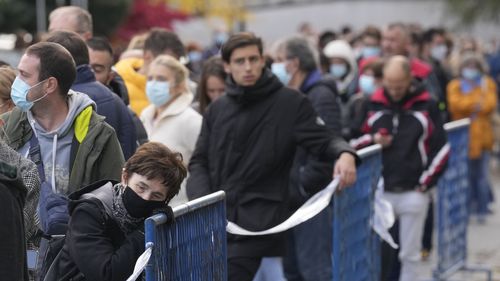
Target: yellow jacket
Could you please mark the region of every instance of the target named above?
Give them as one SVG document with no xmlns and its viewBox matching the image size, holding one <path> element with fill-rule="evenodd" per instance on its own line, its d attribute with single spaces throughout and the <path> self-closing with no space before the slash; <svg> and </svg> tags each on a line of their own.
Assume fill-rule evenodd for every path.
<svg viewBox="0 0 500 281">
<path fill-rule="evenodd" d="M 129 58 L 118 61 L 115 66 L 117 72 L 123 79 L 127 88 L 130 102 L 130 106 L 135 113 L 139 116 L 144 108 L 150 104 L 145 92 L 147 77 L 137 72 L 141 68 L 143 64 L 143 60 L 138 58 Z"/>
<path fill-rule="evenodd" d="M 466 93 L 462 92 L 460 79 L 455 79 L 450 82 L 447 87 L 447 94 L 448 108 L 452 119 L 455 120 L 470 117 L 471 119 L 469 145 L 469 157 L 473 159 L 479 158 L 483 150 L 492 150 L 494 140 L 492 123 L 491 119 L 497 105 L 496 86 L 494 81 L 487 76 L 483 76 L 481 84 L 473 88 L 470 92 Z"/>
</svg>

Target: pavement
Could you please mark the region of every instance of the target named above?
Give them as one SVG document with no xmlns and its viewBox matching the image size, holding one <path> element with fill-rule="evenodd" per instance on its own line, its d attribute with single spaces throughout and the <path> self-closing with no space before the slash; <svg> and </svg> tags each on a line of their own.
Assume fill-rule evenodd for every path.
<svg viewBox="0 0 500 281">
<path fill-rule="evenodd" d="M 492 161 L 490 169 L 492 186 L 496 200 L 491 206 L 493 213 L 487 217 L 486 222 L 482 224 L 478 222 L 474 217 L 470 219 L 468 231 L 468 256 L 467 265 L 473 266 L 477 265 L 491 269 L 493 274 L 493 281 L 500 281 L 500 163 L 497 161 Z M 437 262 L 436 251 L 434 249 L 429 260 L 422 262 L 420 269 L 420 280 L 432 280 L 432 272 L 436 267 Z M 487 280 L 485 273 L 479 272 L 472 273 L 468 272 L 460 272 L 452 276 L 449 280 L 458 281 L 480 281 Z"/>
</svg>

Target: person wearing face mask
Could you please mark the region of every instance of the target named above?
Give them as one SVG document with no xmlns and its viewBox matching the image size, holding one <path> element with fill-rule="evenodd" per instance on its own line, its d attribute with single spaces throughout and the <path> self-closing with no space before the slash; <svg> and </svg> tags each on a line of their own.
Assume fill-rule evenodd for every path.
<svg viewBox="0 0 500 281">
<path fill-rule="evenodd" d="M 382 87 L 382 81 L 383 75 L 382 71 L 383 65 L 383 61 L 374 57 L 366 60 L 360 66 L 361 70 L 358 82 L 359 91 L 350 99 L 348 106 L 348 118 L 349 122 L 347 126 L 343 128 L 343 135 L 346 140 L 349 140 L 360 136 L 363 123 L 366 118 L 371 97 L 378 88 Z"/>
<path fill-rule="evenodd" d="M 361 40 L 363 46 L 361 50 L 361 57 L 360 64 L 364 60 L 372 58 L 381 57 L 381 49 L 380 45 L 382 36 L 381 37 L 381 32 L 377 27 L 373 26 L 367 26 L 361 35 Z"/>
<path fill-rule="evenodd" d="M 166 55 L 159 55 L 151 64 L 148 71 L 146 87 L 146 94 L 151 104 L 146 107 L 141 115 L 141 119 L 148 134 L 149 140 L 160 142 L 177 151 L 182 154 L 185 165 L 188 164 L 194 149 L 201 128 L 202 118 L 195 110 L 191 108 L 191 104 L 194 98 L 187 85 L 188 77 L 188 69 L 174 58 Z M 174 198 L 171 203 L 174 206 L 188 201 L 185 189 L 185 183 L 183 183 L 179 195 Z"/>
<path fill-rule="evenodd" d="M 330 62 L 329 75 L 331 77 L 335 80 L 342 103 L 345 104 L 353 94 L 355 94 L 357 86 L 357 64 L 353 50 L 347 42 L 343 40 L 336 40 L 327 44 L 323 50 L 324 54 L 328 57 Z"/>
<path fill-rule="evenodd" d="M 168 203 L 179 191 L 181 183 L 185 178 L 187 174 L 182 157 L 179 152 L 174 152 L 161 143 L 149 142 L 139 147 L 133 156 L 125 163 L 121 177 L 121 181 L 107 180 L 102 180 L 85 187 L 71 194 L 69 208 L 71 216 L 63 247 L 47 275 L 48 280 L 88 280 L 99 281 L 124 280 L 132 274 L 136 260 L 144 251 L 144 220 L 155 212 L 165 212 L 169 218 L 173 215 Z"/>
<path fill-rule="evenodd" d="M 452 120 L 464 118 L 470 118 L 471 122 L 469 132 L 469 169 L 470 193 L 470 206 L 471 214 L 477 215 L 480 222 L 484 222 L 486 216 L 489 212 L 488 206 L 492 198 L 492 194 L 488 170 L 489 157 L 493 147 L 494 141 L 492 123 L 492 116 L 497 107 L 496 85 L 492 78 L 487 75 L 487 67 L 485 62 L 481 55 L 476 53 L 468 53 L 463 56 L 460 66 L 461 77 L 451 81 L 448 86 L 447 91 L 449 105 L 449 109 Z"/>
<path fill-rule="evenodd" d="M 331 79 L 322 78 L 318 66 L 318 52 L 305 37 L 293 37 L 285 40 L 277 46 L 276 59 L 271 68 L 274 74 L 286 85 L 305 94 L 316 112 L 327 128 L 339 135 L 341 131 L 340 108 L 337 98 L 336 82 Z M 319 281 L 333 279 L 333 274 L 330 266 L 332 262 L 329 250 L 331 246 L 331 238 L 332 210 L 328 208 L 312 219 L 296 227 L 287 234 L 287 253 L 283 259 L 283 263 L 286 280 L 292 281 L 311 280 Z M 290 174 L 289 195 L 289 207 L 291 214 L 304 203 L 314 194 L 328 184 L 331 179 L 331 170 L 334 164 L 330 161 L 323 161 L 309 153 L 299 146 L 296 151 Z M 316 239 L 311 239 L 312 235 L 316 235 Z"/>
</svg>

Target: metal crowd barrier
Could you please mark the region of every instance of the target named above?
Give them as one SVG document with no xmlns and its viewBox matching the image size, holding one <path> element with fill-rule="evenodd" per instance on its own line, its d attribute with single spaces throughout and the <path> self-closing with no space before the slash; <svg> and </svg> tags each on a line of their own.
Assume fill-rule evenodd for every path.
<svg viewBox="0 0 500 281">
<path fill-rule="evenodd" d="M 381 270 L 380 257 L 380 240 L 378 236 L 372 229 L 372 220 L 374 213 L 374 196 L 378 181 L 381 174 L 382 165 L 381 154 L 381 147 L 377 144 L 358 151 L 358 155 L 362 158 L 362 164 L 358 167 L 357 176 L 357 180 L 354 186 L 344 190 L 335 196 L 332 202 L 334 210 L 333 225 L 333 281 L 356 281 L 367 280 L 376 281 L 380 279 Z"/>
<path fill-rule="evenodd" d="M 190 280 L 222 281 L 227 280 L 226 231 L 225 193 L 221 191 L 208 195 L 173 208 L 175 223 L 166 224 L 167 217 L 163 214 L 156 215 L 147 219 L 145 223 L 145 231 L 146 247 L 153 245 L 153 252 L 146 268 L 146 281 L 186 281 Z"/>
<path fill-rule="evenodd" d="M 470 122 L 467 118 L 445 124 L 451 151 L 447 169 L 441 178 L 438 183 L 436 216 L 437 220 L 437 244 L 438 252 L 437 267 L 433 273 L 434 280 L 445 280 L 459 271 L 477 271 L 486 273 L 488 280 L 492 281 L 492 273 L 490 269 L 479 267 L 467 266 L 467 244 L 468 208 L 469 183 L 468 180 L 468 153 L 469 131 Z"/>
</svg>

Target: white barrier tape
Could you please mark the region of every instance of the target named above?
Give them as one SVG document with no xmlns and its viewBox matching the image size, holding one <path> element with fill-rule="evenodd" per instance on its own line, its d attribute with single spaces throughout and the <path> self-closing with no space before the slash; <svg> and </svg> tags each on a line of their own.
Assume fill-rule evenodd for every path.
<svg viewBox="0 0 500 281">
<path fill-rule="evenodd" d="M 145 251 L 138 259 L 135 265 L 134 270 L 132 274 L 126 281 L 135 281 L 139 276 L 142 272 L 146 266 L 151 256 L 152 252 L 152 245 L 147 247 Z"/>
<path fill-rule="evenodd" d="M 328 206 L 332 197 L 339 185 L 339 178 L 335 178 L 327 187 L 317 193 L 312 197 L 284 222 L 267 230 L 259 231 L 255 232 L 244 229 L 232 222 L 227 222 L 226 231 L 232 234 L 252 236 L 273 234 L 282 232 L 292 228 L 306 221 L 315 216 Z"/>
</svg>

